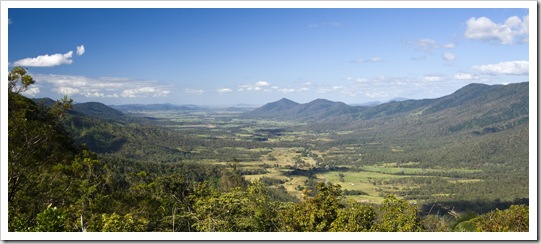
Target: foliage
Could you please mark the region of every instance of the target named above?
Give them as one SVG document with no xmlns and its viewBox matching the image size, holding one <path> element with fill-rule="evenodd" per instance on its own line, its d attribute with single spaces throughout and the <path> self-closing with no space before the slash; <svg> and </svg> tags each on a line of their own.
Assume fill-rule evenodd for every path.
<svg viewBox="0 0 541 244">
<path fill-rule="evenodd" d="M 452 230 L 449 223 L 450 221 L 447 216 L 442 216 L 435 214 L 431 215 L 428 215 L 421 218 L 421 222 L 422 228 L 423 231 L 432 232 L 449 232 Z"/>
<path fill-rule="evenodd" d="M 16 93 L 18 94 L 27 90 L 29 86 L 35 83 L 35 80 L 28 74 L 26 69 L 18 66 L 12 69 L 8 74 L 8 90 L 11 92 Z"/>
<path fill-rule="evenodd" d="M 497 209 L 488 213 L 484 214 L 473 220 L 471 222 L 477 226 L 477 231 L 490 232 L 525 232 L 529 231 L 529 207 L 522 205 L 512 205 L 509 209 L 503 210 Z"/>
<path fill-rule="evenodd" d="M 302 106 L 284 99 L 278 107 L 266 106 L 272 113 L 282 108 L 291 109 L 306 116 L 307 121 L 319 117 L 329 118 L 328 122 L 254 125 L 262 122 L 235 120 L 235 116 L 211 117 L 224 128 L 204 128 L 199 126 L 184 130 L 174 120 L 161 122 L 176 129 L 147 124 L 148 120 L 137 120 L 97 103 L 75 105 L 66 97 L 56 102 L 45 101 L 39 105 L 22 95 L 34 82 L 24 68 L 16 67 L 9 74 L 8 117 L 8 231 L 324 231 L 529 231 L 528 207 L 519 203 L 525 203 L 528 190 L 528 129 L 527 102 L 524 98 L 526 84 L 501 87 L 470 86 L 446 98 L 390 104 L 369 109 L 361 108 L 350 109 L 346 104 L 320 100 Z M 358 188 L 357 182 L 365 181 L 385 198 L 382 205 L 370 205 L 346 200 L 345 195 L 361 198 L 374 193 L 372 189 Z M 247 183 L 243 175 L 272 173 L 282 174 Z M 451 219 L 449 209 L 474 212 Z M 336 118 L 347 118 L 355 123 L 341 123 L 342 131 L 337 131 Z M 345 190 L 329 181 L 351 182 L 357 180 L 355 186 L 347 184 Z M 288 194 L 296 184 L 302 195 L 302 200 Z M 273 148 L 293 148 L 287 157 L 276 152 Z M 423 204 L 423 217 L 416 204 L 409 204 L 405 199 L 414 199 Z M 360 173 L 374 178 L 356 179 Z M 499 98 L 506 98 L 510 104 L 502 104 Z M 255 137 L 266 137 L 267 141 L 256 141 Z M 482 104 L 474 107 L 473 101 Z M 444 103 L 455 98 L 453 103 Z"/>
<path fill-rule="evenodd" d="M 51 207 L 51 204 L 47 208 L 36 216 L 36 226 L 31 231 L 44 232 L 61 232 L 65 230 L 64 228 L 66 216 L 66 213 L 60 209 L 56 207 Z"/>
<path fill-rule="evenodd" d="M 222 193 L 213 190 L 203 189 L 199 196 L 195 196 L 192 215 L 194 222 L 193 227 L 198 231 L 210 231 L 214 232 L 233 231 L 237 232 L 250 231 L 262 232 L 263 231 L 277 231 L 276 215 L 277 209 L 276 203 L 272 202 L 269 197 L 265 192 L 263 185 L 259 182 L 254 182 L 249 186 L 248 191 L 243 191 L 239 188 L 235 188 L 228 192 Z"/>
<path fill-rule="evenodd" d="M 384 232 L 408 232 L 421 231 L 421 227 L 420 218 L 418 215 L 418 211 L 416 206 L 409 204 L 403 200 L 398 199 L 393 195 L 388 195 L 379 210 L 381 213 L 376 230 Z"/>
<path fill-rule="evenodd" d="M 455 211 L 450 211 L 451 214 L 456 216 L 456 220 L 451 225 L 453 231 L 462 232 L 470 232 L 475 231 L 476 227 L 476 225 L 470 220 L 472 220 L 478 217 L 478 214 L 474 212 L 469 212 L 463 213 L 458 216 L 455 215 L 457 214 L 453 212 Z"/>
<path fill-rule="evenodd" d="M 344 203 L 342 201 L 342 194 L 340 185 L 333 185 L 331 184 L 317 183 L 317 192 L 314 197 L 309 197 L 307 191 L 304 192 L 304 201 L 299 203 L 294 204 L 284 211 L 281 219 L 282 221 L 282 231 L 307 231 L 311 232 L 318 231 L 330 231 L 332 222 L 337 218 L 339 210 L 344 207 Z"/>
<path fill-rule="evenodd" d="M 131 214 L 127 214 L 123 216 L 114 213 L 112 214 L 101 214 L 102 220 L 102 226 L 100 231 L 105 232 L 132 232 L 141 231 L 145 230 L 145 225 L 149 222 L 144 219 L 139 219 L 135 220 Z"/>
<path fill-rule="evenodd" d="M 72 140 L 59 124 L 60 114 L 50 110 L 41 108 L 30 100 L 17 93 L 9 91 L 8 96 L 8 185 L 9 230 L 27 229 L 36 224 L 34 217 L 52 203 L 56 206 L 61 207 L 63 188 L 55 184 L 57 178 L 54 166 L 60 164 L 70 164 L 78 150 Z"/>
<path fill-rule="evenodd" d="M 351 202 L 345 207 L 340 209 L 335 220 L 331 223 L 331 227 L 328 231 L 339 232 L 357 232 L 370 231 L 374 228 L 377 216 L 376 212 L 372 206 L 366 205 Z"/>
</svg>

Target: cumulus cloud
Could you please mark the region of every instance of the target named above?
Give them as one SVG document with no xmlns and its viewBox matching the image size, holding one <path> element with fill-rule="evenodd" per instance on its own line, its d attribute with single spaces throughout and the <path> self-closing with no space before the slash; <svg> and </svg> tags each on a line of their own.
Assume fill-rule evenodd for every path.
<svg viewBox="0 0 541 244">
<path fill-rule="evenodd" d="M 506 62 L 501 62 L 496 64 L 492 64 L 473 66 L 471 68 L 486 74 L 495 75 L 529 75 L 529 61 L 508 61 Z"/>
<path fill-rule="evenodd" d="M 48 54 L 35 57 L 36 58 L 27 58 L 16 61 L 12 64 L 15 66 L 34 67 L 49 67 L 56 66 L 64 64 L 70 64 L 74 61 L 71 59 L 74 51 L 70 51 L 64 54 L 56 54 L 48 55 Z"/>
<path fill-rule="evenodd" d="M 71 96 L 76 94 L 80 93 L 80 90 L 76 88 L 70 87 L 55 87 L 57 88 L 53 88 L 52 90 L 57 92 L 58 93 L 65 95 Z"/>
<path fill-rule="evenodd" d="M 471 39 L 489 41 L 497 41 L 503 44 L 514 44 L 516 38 L 520 38 L 521 41 L 527 41 L 527 36 L 529 33 L 529 14 L 521 19 L 516 16 L 509 17 L 504 23 L 496 23 L 487 17 L 471 18 L 466 21 L 467 28 L 464 34 L 466 38 Z"/>
<path fill-rule="evenodd" d="M 266 81 L 259 81 L 252 84 L 249 84 L 239 85 L 238 91 L 266 91 L 270 90 L 268 88 L 270 85 L 270 83 Z"/>
<path fill-rule="evenodd" d="M 223 94 L 228 93 L 233 91 L 232 89 L 228 88 L 221 88 L 216 90 L 219 94 Z"/>
<path fill-rule="evenodd" d="M 454 78 L 458 80 L 471 80 L 478 79 L 478 77 L 472 74 L 463 72 L 459 72 L 454 75 Z"/>
<path fill-rule="evenodd" d="M 64 75 L 44 74 L 32 74 L 37 84 L 45 85 L 49 86 L 51 91 L 58 93 L 62 95 L 75 96 L 77 95 L 85 97 L 107 97 L 111 98 L 122 97 L 127 97 L 131 98 L 136 97 L 160 97 L 167 96 L 171 92 L 166 88 L 159 85 L 154 81 L 142 80 L 138 80 L 126 78 L 108 77 L 92 78 L 81 76 Z"/>
<path fill-rule="evenodd" d="M 36 67 L 51 67 L 65 64 L 69 64 L 73 63 L 72 55 L 73 57 L 73 50 L 63 54 L 59 53 L 50 55 L 48 54 L 42 55 L 32 58 L 26 58 L 18 60 L 13 62 L 13 66 Z M 85 52 L 84 44 L 76 47 L 76 54 L 79 56 L 83 55 Z"/>
<path fill-rule="evenodd" d="M 259 81 L 255 83 L 255 86 L 259 87 L 263 87 L 271 85 L 270 84 L 270 83 L 266 81 Z"/>
<path fill-rule="evenodd" d="M 33 97 L 40 93 L 40 88 L 38 86 L 32 85 L 34 86 L 28 87 L 29 88 L 25 91 L 21 93 L 27 96 Z"/>
<path fill-rule="evenodd" d="M 129 89 L 123 90 L 120 96 L 133 98 L 134 97 L 149 97 L 147 96 L 156 97 L 163 97 L 167 96 L 170 92 L 170 91 L 161 89 L 156 87 L 138 87 L 140 88 Z"/>
<path fill-rule="evenodd" d="M 77 46 L 76 54 L 79 56 L 83 55 L 85 53 L 85 49 L 84 45 L 80 45 L 82 46 Z"/>
<path fill-rule="evenodd" d="M 455 59 L 455 55 L 454 54 L 449 52 L 445 52 L 444 54 L 443 52 L 443 59 L 447 61 L 453 61 Z"/>
</svg>

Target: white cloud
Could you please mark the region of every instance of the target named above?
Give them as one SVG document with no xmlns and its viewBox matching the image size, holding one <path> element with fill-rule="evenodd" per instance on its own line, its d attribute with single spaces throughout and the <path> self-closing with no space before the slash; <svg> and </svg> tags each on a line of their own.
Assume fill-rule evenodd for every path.
<svg viewBox="0 0 541 244">
<path fill-rule="evenodd" d="M 413 41 L 406 40 L 402 40 L 402 43 L 408 46 L 414 47 L 412 48 L 417 51 L 421 51 L 427 53 L 431 53 L 433 50 L 438 49 L 451 49 L 456 47 L 455 43 L 440 44 L 436 41 L 432 39 L 428 38 L 423 38 L 425 39 L 420 39 Z M 424 56 L 420 58 L 418 57 L 413 59 L 418 60 L 426 58 Z"/>
<path fill-rule="evenodd" d="M 186 91 L 184 92 L 195 94 L 200 95 L 204 93 L 204 90 L 198 89 L 192 89 L 188 88 L 183 90 Z"/>
<path fill-rule="evenodd" d="M 449 44 L 445 44 L 441 46 L 442 48 L 447 49 L 455 48 L 455 44 L 453 43 L 447 43 Z"/>
<path fill-rule="evenodd" d="M 471 80 L 478 79 L 478 77 L 474 75 L 469 73 L 459 72 L 454 75 L 454 78 L 458 80 Z"/>
<path fill-rule="evenodd" d="M 467 28 L 464 35 L 467 39 L 486 40 L 488 41 L 493 40 L 498 41 L 502 44 L 514 44 L 516 37 L 519 37 L 522 42 L 529 33 L 529 14 L 521 19 L 516 16 L 509 17 L 504 23 L 498 24 L 486 17 L 481 17 L 477 18 L 473 17 L 466 21 Z"/>
<path fill-rule="evenodd" d="M 455 55 L 452 53 L 447 52 L 443 53 L 443 59 L 447 61 L 453 61 L 455 59 Z"/>
<path fill-rule="evenodd" d="M 50 55 L 48 54 L 38 56 L 34 58 L 26 58 L 18 60 L 13 63 L 13 66 L 34 67 L 51 67 L 65 64 L 69 64 L 73 63 L 72 57 L 73 55 L 73 51 L 69 51 L 68 53 L 62 54 L 59 53 Z M 76 46 L 76 53 L 79 57 L 85 53 L 85 49 L 84 45 Z"/>
<path fill-rule="evenodd" d="M 166 88 L 155 83 L 155 81 L 139 80 L 124 78 L 109 77 L 91 78 L 82 76 L 43 74 L 32 74 L 37 83 L 43 86 L 47 85 L 51 87 L 50 90 L 63 95 L 73 96 L 78 95 L 86 97 L 160 97 L 167 96 L 171 92 Z"/>
<path fill-rule="evenodd" d="M 28 89 L 26 91 L 22 92 L 24 95 L 28 96 L 33 97 L 40 93 L 40 88 L 34 85 L 30 87 L 28 87 Z"/>
<path fill-rule="evenodd" d="M 278 90 L 278 91 L 285 94 L 295 92 L 295 89 L 291 88 L 281 88 L 279 89 Z"/>
<path fill-rule="evenodd" d="M 77 46 L 76 54 L 79 56 L 83 55 L 85 53 L 85 49 L 84 45 L 80 45 L 82 46 Z"/>
<path fill-rule="evenodd" d="M 364 93 L 364 95 L 370 98 L 383 98 L 390 97 L 390 94 L 388 92 L 382 91 L 368 91 Z"/>
<path fill-rule="evenodd" d="M 509 61 L 507 62 L 502 62 L 495 64 L 491 64 L 475 66 L 471 67 L 473 69 L 481 72 L 486 74 L 495 75 L 527 75 L 529 72 L 529 61 Z"/>
<path fill-rule="evenodd" d="M 439 74 L 428 74 L 422 77 L 404 76 L 395 77 L 389 76 L 381 76 L 370 78 L 356 78 L 356 82 L 352 85 L 345 88 L 343 93 L 353 96 L 357 95 L 373 99 L 378 99 L 383 100 L 397 97 L 418 98 L 422 98 L 435 97 L 443 95 L 444 87 L 448 86 L 449 82 L 445 75 Z"/>
<path fill-rule="evenodd" d="M 364 59 L 360 58 L 351 62 L 355 63 L 367 63 L 380 62 L 383 60 L 379 57 L 375 56 L 369 59 Z"/>
<path fill-rule="evenodd" d="M 433 82 L 439 81 L 443 80 L 443 77 L 441 76 L 435 75 L 432 75 L 428 76 L 424 76 L 423 79 L 424 81 Z"/>
<path fill-rule="evenodd" d="M 270 83 L 266 81 L 259 81 L 252 84 L 249 84 L 239 85 L 238 91 L 266 91 L 270 90 L 268 88 L 270 85 Z"/>
<path fill-rule="evenodd" d="M 56 87 L 58 88 L 53 88 L 53 91 L 55 91 L 60 94 L 70 96 L 80 93 L 80 90 L 76 88 L 70 87 Z"/>
<path fill-rule="evenodd" d="M 414 44 L 414 48 L 415 48 L 422 51 L 429 52 L 433 50 L 433 49 L 437 47 L 436 41 L 432 39 L 430 39 L 426 38 L 428 39 L 423 39 L 417 40 Z"/>
<path fill-rule="evenodd" d="M 56 66 L 64 64 L 70 64 L 74 61 L 71 59 L 74 51 L 70 51 L 64 54 L 43 55 L 33 58 L 27 58 L 16 61 L 12 64 L 15 66 L 34 67 L 49 67 Z"/>
<path fill-rule="evenodd" d="M 271 85 L 270 84 L 270 83 L 266 81 L 259 81 L 255 83 L 255 86 L 259 87 L 263 87 Z"/>
<path fill-rule="evenodd" d="M 228 88 L 219 88 L 221 89 L 217 89 L 217 91 L 219 94 L 223 94 L 228 93 L 233 91 L 232 89 Z"/>
<path fill-rule="evenodd" d="M 342 86 L 331 86 L 327 87 L 319 87 L 316 92 L 324 94 L 328 93 L 339 92 L 347 92 L 348 89 L 346 87 Z"/>
<path fill-rule="evenodd" d="M 120 96 L 133 98 L 134 97 L 150 97 L 148 96 L 155 97 L 162 97 L 166 96 L 171 92 L 167 90 L 161 90 L 160 88 L 152 87 L 138 87 L 140 88 L 129 89 L 123 90 Z"/>
</svg>

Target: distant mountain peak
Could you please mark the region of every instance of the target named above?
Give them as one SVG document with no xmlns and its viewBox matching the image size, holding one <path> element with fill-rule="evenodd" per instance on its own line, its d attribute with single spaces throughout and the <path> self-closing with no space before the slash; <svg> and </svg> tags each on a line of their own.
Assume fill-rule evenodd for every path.
<svg viewBox="0 0 541 244">
<path fill-rule="evenodd" d="M 279 102 L 284 103 L 282 102 L 294 103 L 299 104 L 291 100 L 286 98 L 283 98 L 277 101 L 278 102 Z"/>
</svg>

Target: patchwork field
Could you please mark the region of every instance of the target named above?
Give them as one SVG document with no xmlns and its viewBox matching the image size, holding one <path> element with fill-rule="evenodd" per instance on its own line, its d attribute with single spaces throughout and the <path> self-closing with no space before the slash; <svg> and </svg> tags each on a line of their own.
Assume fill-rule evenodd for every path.
<svg viewBox="0 0 541 244">
<path fill-rule="evenodd" d="M 416 146 L 412 146 L 412 142 L 389 141 L 378 135 L 369 127 L 360 130 L 342 129 L 327 129 L 323 126 L 315 126 L 300 122 L 240 118 L 236 113 L 217 109 L 205 111 L 139 111 L 131 114 L 141 117 L 152 118 L 154 123 L 159 123 L 184 135 L 208 141 L 213 146 L 178 145 L 177 150 L 191 154 L 185 161 L 228 166 L 233 165 L 244 178 L 249 181 L 259 179 L 268 186 L 282 190 L 295 197 L 302 198 L 303 194 L 313 192 L 317 182 L 328 182 L 341 185 L 345 197 L 354 201 L 380 203 L 388 193 L 413 202 L 457 197 L 458 199 L 469 196 L 471 191 L 482 192 L 482 188 L 490 188 L 491 184 L 486 181 L 491 179 L 494 171 L 484 171 L 485 166 L 479 164 L 470 166 L 459 158 L 453 163 L 446 157 L 444 162 L 439 162 L 438 157 L 431 161 L 417 159 Z M 414 141 L 418 147 L 429 148 L 424 151 L 430 153 L 431 144 L 423 144 L 425 140 Z M 221 144 L 212 142 L 218 140 L 225 142 Z"/>
</svg>

